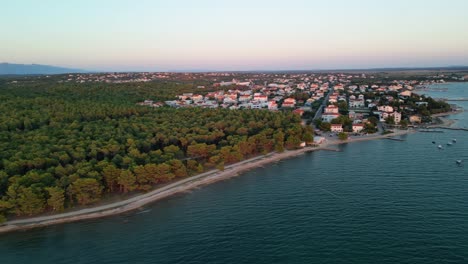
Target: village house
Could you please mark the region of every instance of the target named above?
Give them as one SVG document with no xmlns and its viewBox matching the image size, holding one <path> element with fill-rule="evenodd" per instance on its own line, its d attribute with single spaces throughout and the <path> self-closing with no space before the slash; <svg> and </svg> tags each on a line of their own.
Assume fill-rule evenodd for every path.
<svg viewBox="0 0 468 264">
<path fill-rule="evenodd" d="M 328 114 L 338 114 L 339 112 L 339 108 L 337 106 L 333 105 L 330 105 L 325 108 L 325 113 Z"/>
<path fill-rule="evenodd" d="M 278 104 L 276 103 L 277 102 L 272 100 L 268 102 L 268 109 L 273 111 L 278 110 Z"/>
<path fill-rule="evenodd" d="M 352 127 L 353 132 L 356 133 L 360 133 L 364 128 L 364 124 L 353 124 Z"/>
<path fill-rule="evenodd" d="M 421 116 L 417 115 L 411 115 L 409 118 L 410 123 L 421 123 L 422 119 L 421 120 Z"/>
<path fill-rule="evenodd" d="M 392 106 L 388 106 L 386 105 L 384 106 L 379 106 L 377 107 L 379 111 L 390 113 L 394 111 L 393 107 Z"/>
<path fill-rule="evenodd" d="M 363 99 L 357 99 L 355 100 L 350 100 L 349 103 L 349 107 L 352 108 L 358 108 L 365 107 L 365 103 Z"/>
<path fill-rule="evenodd" d="M 204 97 L 201 95 L 193 95 L 191 98 L 193 102 L 198 102 L 203 101 Z"/>
<path fill-rule="evenodd" d="M 293 98 L 288 98 L 284 100 L 282 106 L 283 108 L 287 107 L 285 108 L 290 108 L 295 107 L 296 103 L 296 100 Z"/>
<path fill-rule="evenodd" d="M 382 112 L 380 115 L 380 122 L 385 122 L 387 118 L 391 117 L 395 118 L 394 119 L 395 124 L 397 124 L 401 122 L 401 113 L 394 111 L 396 112 L 391 113 L 387 112 Z"/>
<path fill-rule="evenodd" d="M 322 121 L 326 122 L 330 122 L 334 119 L 339 117 L 341 115 L 337 113 L 324 113 L 322 116 Z"/>
<path fill-rule="evenodd" d="M 338 133 L 343 132 L 343 128 L 341 124 L 331 124 L 331 132 Z"/>
<path fill-rule="evenodd" d="M 412 94 L 412 92 L 408 90 L 404 91 L 398 94 L 401 96 L 404 97 L 410 97 Z"/>
<path fill-rule="evenodd" d="M 259 93 L 255 93 L 254 96 L 254 101 L 262 102 L 266 102 L 268 101 L 268 97 L 265 95 Z"/>
<path fill-rule="evenodd" d="M 247 102 L 251 100 L 251 96 L 249 95 L 240 95 L 238 100 L 240 101 L 238 102 Z"/>
</svg>

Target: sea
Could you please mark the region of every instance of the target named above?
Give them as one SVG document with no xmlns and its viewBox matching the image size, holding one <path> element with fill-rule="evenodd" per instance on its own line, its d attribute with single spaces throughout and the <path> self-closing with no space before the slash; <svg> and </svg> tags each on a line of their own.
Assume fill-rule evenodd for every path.
<svg viewBox="0 0 468 264">
<path fill-rule="evenodd" d="M 401 136 L 402 142 L 385 139 L 339 145 L 340 152 L 318 151 L 255 169 L 235 177 L 170 197 L 130 213 L 99 219 L 58 225 L 0 235 L 0 263 L 70 264 L 91 263 L 276 263 L 468 263 L 468 131 L 443 130 L 443 133 L 418 133 Z M 429 95 L 440 98 L 468 98 L 468 83 L 439 84 L 437 91 L 424 91 Z M 448 117 L 455 120 L 454 127 L 468 128 L 468 112 Z M 457 101 L 458 105 L 468 110 L 468 102 Z M 453 138 L 458 140 L 451 146 L 447 145 Z M 457 165 L 455 160 L 464 160 L 465 164 Z M 440 144 L 444 149 L 436 148 Z"/>
</svg>

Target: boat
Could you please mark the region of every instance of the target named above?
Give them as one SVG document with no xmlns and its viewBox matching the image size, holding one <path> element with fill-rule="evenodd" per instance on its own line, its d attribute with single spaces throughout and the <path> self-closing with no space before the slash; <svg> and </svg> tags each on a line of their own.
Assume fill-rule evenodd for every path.
<svg viewBox="0 0 468 264">
<path fill-rule="evenodd" d="M 442 145 L 438 145 L 438 148 L 441 149 L 443 148 Z"/>
<path fill-rule="evenodd" d="M 434 141 L 432 141 L 432 144 L 436 144 L 436 142 Z"/>
<path fill-rule="evenodd" d="M 461 165 L 463 161 L 461 160 L 456 160 L 456 164 Z"/>
<path fill-rule="evenodd" d="M 454 144 L 452 142 L 448 142 L 447 145 L 450 146 Z"/>
<path fill-rule="evenodd" d="M 452 139 L 452 142 L 455 143 L 457 142 L 457 139 Z"/>
</svg>

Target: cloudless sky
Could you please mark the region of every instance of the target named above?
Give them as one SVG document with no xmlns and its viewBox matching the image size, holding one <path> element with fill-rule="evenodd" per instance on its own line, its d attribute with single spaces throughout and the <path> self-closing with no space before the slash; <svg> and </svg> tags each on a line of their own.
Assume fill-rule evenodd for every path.
<svg viewBox="0 0 468 264">
<path fill-rule="evenodd" d="M 247 70 L 361 68 L 382 67 L 468 65 L 468 0 L 201 0 L 10 0 L 0 0 L 0 62 L 46 64 L 94 70 L 144 70 L 151 71 L 174 70 Z"/>
</svg>

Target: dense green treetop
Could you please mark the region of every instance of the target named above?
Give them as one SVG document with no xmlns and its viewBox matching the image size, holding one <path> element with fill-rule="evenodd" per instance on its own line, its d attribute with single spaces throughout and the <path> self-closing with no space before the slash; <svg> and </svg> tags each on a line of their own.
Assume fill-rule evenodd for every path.
<svg viewBox="0 0 468 264">
<path fill-rule="evenodd" d="M 147 191 L 159 184 L 236 162 L 259 154 L 297 148 L 301 140 L 312 141 L 310 132 L 302 127 L 298 116 L 287 112 L 272 112 L 264 110 L 239 110 L 188 108 L 176 109 L 168 107 L 153 108 L 135 104 L 148 98 L 156 101 L 173 100 L 178 93 L 193 92 L 193 85 L 161 82 L 121 84 L 73 84 L 31 79 L 26 79 L 17 83 L 0 81 L 0 149 L 0 220 L 9 215 L 27 216 L 46 212 L 59 211 L 79 205 L 92 204 L 107 196 L 136 191 Z"/>
</svg>

